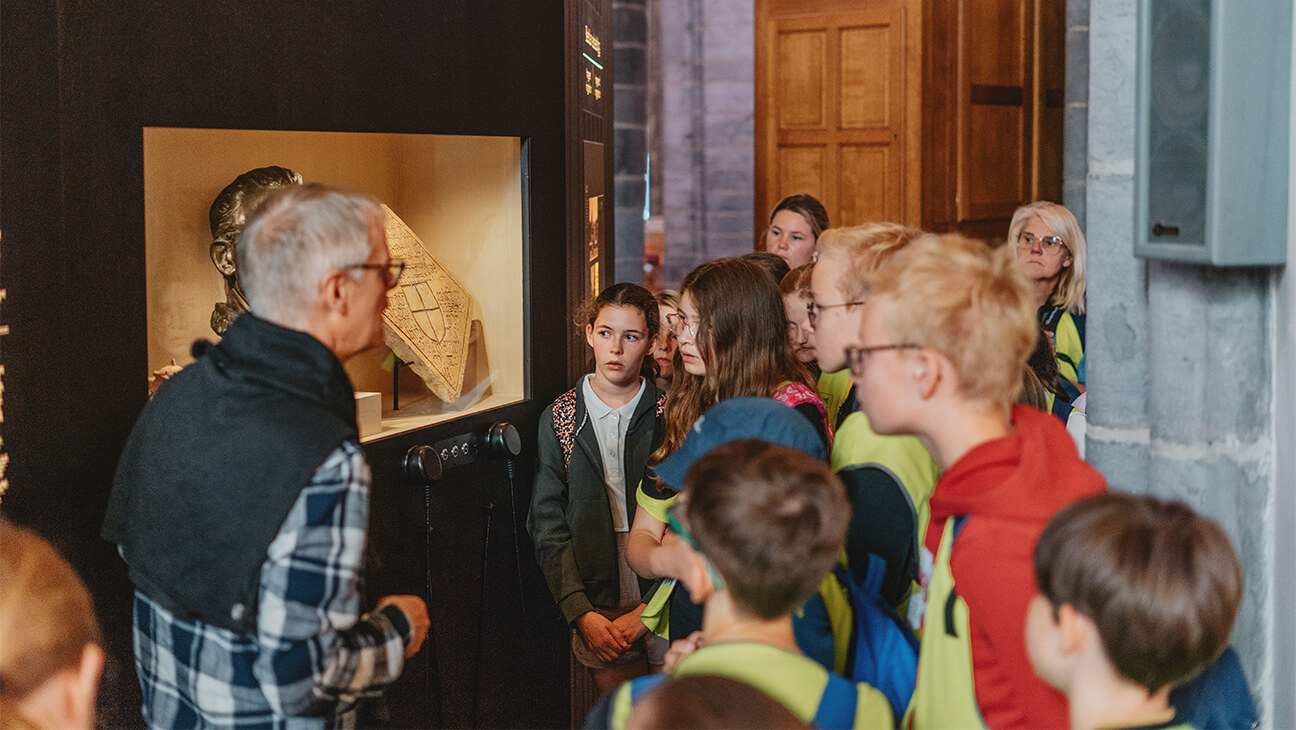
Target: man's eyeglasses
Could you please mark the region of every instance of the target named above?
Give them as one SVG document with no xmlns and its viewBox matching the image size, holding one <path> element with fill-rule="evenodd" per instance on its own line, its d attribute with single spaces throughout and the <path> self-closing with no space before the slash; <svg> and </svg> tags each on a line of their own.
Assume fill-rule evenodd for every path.
<svg viewBox="0 0 1296 730">
<path fill-rule="evenodd" d="M 388 289 L 394 288 L 400 279 L 405 267 L 405 261 L 400 259 L 392 259 L 386 264 L 363 263 L 359 264 L 354 264 L 341 267 L 343 271 L 355 269 L 369 269 L 383 271 L 385 278 L 385 283 Z"/>
<path fill-rule="evenodd" d="M 1066 249 L 1065 241 L 1058 236 L 1054 235 L 1038 237 L 1031 233 L 1023 232 L 1018 235 L 1018 247 L 1023 250 L 1030 250 L 1034 248 L 1037 242 L 1043 252 L 1047 254 L 1055 254 Z"/>
<path fill-rule="evenodd" d="M 812 327 L 816 325 L 819 314 L 822 310 L 838 307 L 843 307 L 855 305 L 862 305 L 864 301 L 858 301 L 846 302 L 835 304 L 822 305 L 812 301 L 806 303 L 807 315 L 809 322 Z"/>
<path fill-rule="evenodd" d="M 692 337 L 696 337 L 700 326 L 700 320 L 689 321 L 681 314 L 672 312 L 666 315 L 666 323 L 672 334 L 679 336 L 686 329 Z"/>
<path fill-rule="evenodd" d="M 900 343 L 865 347 L 846 347 L 846 357 L 852 377 L 862 377 L 866 360 L 869 355 L 875 352 L 890 350 L 917 349 L 922 345 L 910 343 Z"/>
</svg>

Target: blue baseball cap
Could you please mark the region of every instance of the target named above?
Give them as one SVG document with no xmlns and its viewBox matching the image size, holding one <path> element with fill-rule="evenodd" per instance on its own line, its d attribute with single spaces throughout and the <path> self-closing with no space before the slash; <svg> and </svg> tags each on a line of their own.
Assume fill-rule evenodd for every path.
<svg viewBox="0 0 1296 730">
<path fill-rule="evenodd" d="M 826 461 L 825 446 L 819 434 L 803 415 L 791 407 L 769 398 L 743 397 L 729 399 L 719 402 L 699 417 L 678 449 L 653 468 L 656 478 L 665 485 L 678 491 L 683 489 L 685 476 L 695 461 L 713 449 L 730 442 L 745 439 L 759 439 L 770 443 L 798 449 L 821 461 Z"/>
</svg>

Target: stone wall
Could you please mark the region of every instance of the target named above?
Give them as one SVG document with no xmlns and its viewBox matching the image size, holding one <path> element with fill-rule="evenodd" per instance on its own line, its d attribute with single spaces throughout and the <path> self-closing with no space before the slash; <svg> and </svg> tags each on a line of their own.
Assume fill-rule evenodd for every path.
<svg viewBox="0 0 1296 730">
<path fill-rule="evenodd" d="M 1290 493 L 1296 488 L 1287 454 L 1284 473 L 1276 473 L 1276 452 L 1292 452 L 1293 439 L 1277 450 L 1275 414 L 1294 409 L 1290 363 L 1275 357 L 1277 345 L 1291 352 L 1292 293 L 1281 301 L 1282 269 L 1229 269 L 1138 259 L 1133 254 L 1135 135 L 1136 5 L 1125 0 L 1091 0 L 1089 10 L 1087 164 L 1084 204 L 1089 252 L 1087 343 L 1089 402 L 1087 455 L 1117 489 L 1181 498 L 1221 523 L 1238 546 L 1246 572 L 1247 588 L 1234 639 L 1267 725 L 1293 726 L 1291 666 L 1275 676 L 1276 654 L 1289 666 L 1293 649 L 1290 587 L 1285 612 L 1275 613 L 1275 585 L 1291 586 L 1290 551 L 1277 567 L 1275 525 L 1289 526 L 1296 517 Z M 1287 324 L 1287 334 L 1279 334 L 1274 324 L 1280 316 Z M 1291 440 L 1290 421 L 1281 427 Z M 1076 27 L 1068 13 L 1069 35 Z M 1276 635 L 1275 615 L 1283 626 Z M 1281 482 L 1282 501 L 1275 500 Z"/>
<path fill-rule="evenodd" d="M 665 284 L 674 288 L 688 271 L 704 261 L 753 251 L 756 233 L 752 230 L 754 177 L 754 0 L 655 0 L 658 12 L 662 67 L 661 155 L 665 241 Z"/>
<path fill-rule="evenodd" d="M 645 176 L 647 171 L 647 51 L 648 27 L 647 0 L 614 0 L 613 5 L 615 39 L 614 50 L 614 168 L 615 232 L 614 273 L 615 281 L 643 282 L 644 226 L 643 212 L 647 187 Z"/>
</svg>

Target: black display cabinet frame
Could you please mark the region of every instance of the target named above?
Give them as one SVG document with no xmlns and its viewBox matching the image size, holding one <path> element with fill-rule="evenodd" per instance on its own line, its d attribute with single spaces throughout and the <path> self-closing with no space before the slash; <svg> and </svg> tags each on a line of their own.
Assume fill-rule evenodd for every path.
<svg viewBox="0 0 1296 730">
<path fill-rule="evenodd" d="M 573 335 L 569 316 L 532 302 L 575 301 L 570 288 L 593 286 L 574 246 L 584 226 L 572 217 L 588 169 L 572 170 L 584 141 L 606 144 L 602 185 L 611 193 L 611 55 L 600 114 L 576 109 L 585 26 L 594 16 L 610 49 L 610 0 L 407 0 L 381 3 L 291 0 L 182 0 L 130 3 L 6 0 L 0 8 L 0 264 L 0 323 L 11 329 L 0 341 L 3 376 L 3 445 L 11 487 L 0 510 L 51 539 L 81 571 L 95 596 L 109 652 L 99 720 L 108 727 L 140 724 L 130 638 L 130 586 L 119 558 L 97 536 L 118 455 L 147 396 L 142 128 L 171 127 L 509 136 L 522 139 L 524 274 L 521 290 L 490 294 L 525 297 L 526 400 L 366 445 L 374 470 L 368 594 L 421 593 L 430 599 L 434 631 L 429 648 L 411 662 L 397 687 L 364 717 L 366 723 L 393 726 L 561 726 L 567 724 L 567 634 L 540 577 L 524 527 L 535 453 L 535 431 L 540 410 L 570 384 Z M 486 460 L 452 470 L 427 490 L 401 480 L 399 462 L 409 447 L 483 429 L 499 421 L 512 422 L 523 435 L 523 454 L 512 464 Z M 603 261 L 611 263 L 610 227 L 604 219 Z"/>
</svg>

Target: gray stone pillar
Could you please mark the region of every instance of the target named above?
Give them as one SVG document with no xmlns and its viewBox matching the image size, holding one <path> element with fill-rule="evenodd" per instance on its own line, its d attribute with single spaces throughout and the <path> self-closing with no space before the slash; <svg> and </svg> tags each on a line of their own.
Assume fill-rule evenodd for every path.
<svg viewBox="0 0 1296 730">
<path fill-rule="evenodd" d="M 614 121 L 615 256 L 614 271 L 615 280 L 642 283 L 644 278 L 644 226 L 643 211 L 645 207 L 647 160 L 646 77 L 647 34 L 646 0 L 613 0 L 615 44 Z"/>
<path fill-rule="evenodd" d="M 1239 550 L 1248 585 L 1233 639 L 1263 715 L 1280 727 L 1292 725 L 1293 717 L 1274 718 L 1274 590 L 1275 568 L 1274 312 L 1278 278 L 1274 270 L 1220 268 L 1137 259 L 1133 256 L 1136 41 L 1135 5 L 1124 0 L 1091 0 L 1089 23 L 1088 161 L 1085 194 L 1089 264 L 1087 339 L 1089 406 L 1088 456 L 1115 488 L 1182 499 L 1223 525 Z"/>
<path fill-rule="evenodd" d="M 662 64 L 662 127 L 663 213 L 665 221 L 665 285 L 675 287 L 686 273 L 702 261 L 754 251 L 755 234 L 752 230 L 754 186 L 754 0 L 658 0 Z"/>
<path fill-rule="evenodd" d="M 1065 61 L 1066 67 L 1064 125 L 1063 192 L 1062 204 L 1072 211 L 1083 229 L 1086 225 L 1085 204 L 1085 181 L 1088 164 L 1087 136 L 1089 85 L 1089 0 L 1066 0 L 1066 21 Z"/>
</svg>

